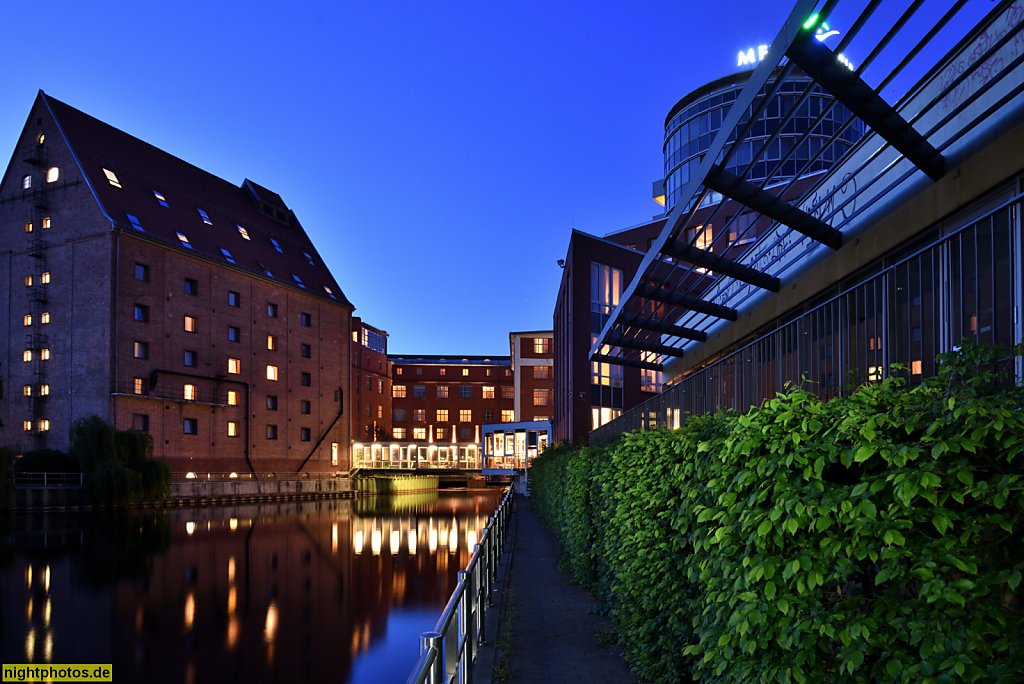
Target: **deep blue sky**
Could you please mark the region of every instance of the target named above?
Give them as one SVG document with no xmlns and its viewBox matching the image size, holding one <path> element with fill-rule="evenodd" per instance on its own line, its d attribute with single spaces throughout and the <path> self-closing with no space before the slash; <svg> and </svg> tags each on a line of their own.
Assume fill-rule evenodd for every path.
<svg viewBox="0 0 1024 684">
<path fill-rule="evenodd" d="M 600 235 L 648 220 L 661 209 L 650 198 L 651 182 L 662 174 L 661 147 L 665 114 L 679 98 L 695 87 L 734 70 L 739 50 L 772 40 L 793 5 L 787 2 L 404 2 L 145 2 L 56 0 L 48 3 L 6 3 L 0 29 L 0 63 L 4 64 L 0 116 L 0 151 L 9 156 L 38 89 L 236 184 L 247 177 L 281 194 L 302 223 L 341 286 L 367 322 L 389 331 L 392 354 L 508 355 L 508 331 L 550 329 L 563 259 L 572 227 Z"/>
</svg>

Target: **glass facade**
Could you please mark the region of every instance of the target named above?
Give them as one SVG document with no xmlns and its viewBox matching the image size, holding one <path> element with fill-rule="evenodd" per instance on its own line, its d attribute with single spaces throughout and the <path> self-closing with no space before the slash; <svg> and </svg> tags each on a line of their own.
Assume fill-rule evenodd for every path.
<svg viewBox="0 0 1024 684">
<path fill-rule="evenodd" d="M 810 77 L 791 75 L 769 102 L 765 111 L 727 163 L 726 169 L 740 175 L 767 144 L 765 149 L 746 176 L 747 181 L 756 182 L 770 177 L 775 181 L 827 169 L 841 157 L 863 135 L 863 125 L 858 121 L 841 133 L 834 143 L 826 144 L 852 115 L 846 107 L 835 102 L 831 96 L 816 85 L 774 140 L 768 140 L 776 128 L 789 113 L 811 82 Z M 708 149 L 744 85 L 745 74 L 732 79 L 739 81 L 711 90 L 687 103 L 670 117 L 664 132 L 665 210 L 670 211 L 679 200 L 683 188 L 699 167 L 701 157 Z M 826 112 L 810 134 L 785 161 L 779 162 L 791 151 L 798 140 L 814 123 L 822 112 Z M 740 120 L 740 127 L 745 125 L 759 102 L 754 102 Z M 816 157 L 804 171 L 800 170 Z M 729 139 L 730 144 L 735 138 L 734 133 Z"/>
</svg>

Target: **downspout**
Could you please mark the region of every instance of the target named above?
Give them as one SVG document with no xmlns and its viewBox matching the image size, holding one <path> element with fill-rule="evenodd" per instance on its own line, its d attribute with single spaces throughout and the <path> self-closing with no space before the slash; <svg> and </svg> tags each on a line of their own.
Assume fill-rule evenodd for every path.
<svg viewBox="0 0 1024 684">
<path fill-rule="evenodd" d="M 344 413 L 344 396 L 341 388 L 338 388 L 339 396 L 339 411 L 337 415 L 330 425 L 325 430 L 315 445 L 313 446 L 311 451 L 296 470 L 296 474 L 300 473 L 306 464 L 324 441 L 330 432 Z"/>
</svg>

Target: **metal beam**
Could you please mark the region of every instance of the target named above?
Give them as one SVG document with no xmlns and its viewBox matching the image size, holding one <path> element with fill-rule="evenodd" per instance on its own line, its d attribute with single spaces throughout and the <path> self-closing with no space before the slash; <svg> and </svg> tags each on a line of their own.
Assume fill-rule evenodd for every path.
<svg viewBox="0 0 1024 684">
<path fill-rule="evenodd" d="M 732 321 L 737 320 L 738 314 L 735 309 L 705 301 L 690 295 L 678 294 L 666 288 L 660 288 L 649 284 L 639 285 L 636 291 L 636 295 L 642 298 L 679 307 L 700 313 Z"/>
<path fill-rule="evenodd" d="M 700 266 L 737 280 L 774 292 L 778 292 L 780 288 L 780 282 L 778 278 L 767 275 L 755 269 L 738 263 L 725 257 L 697 248 L 679 240 L 669 239 L 662 248 L 662 253 Z"/>
<path fill-rule="evenodd" d="M 900 115 L 854 72 L 840 62 L 828 48 L 814 38 L 814 30 L 806 30 L 785 50 L 788 57 L 873 130 L 933 180 L 938 181 L 944 174 L 944 160 L 941 154 Z"/>
<path fill-rule="evenodd" d="M 614 357 L 601 354 L 596 354 L 591 357 L 592 362 L 606 363 L 624 366 L 635 367 L 648 370 L 663 371 L 663 364 L 659 364 L 630 359 L 619 357 Z"/>
<path fill-rule="evenodd" d="M 641 317 L 624 314 L 619 317 L 619 325 L 626 327 L 632 327 L 664 333 L 677 337 L 687 339 L 703 342 L 707 340 L 707 334 L 703 331 L 676 325 L 661 321 L 657 321 L 641 318 Z"/>
<path fill-rule="evenodd" d="M 684 354 L 684 350 L 652 341 L 639 340 L 635 338 L 629 338 L 621 334 L 619 335 L 610 335 L 607 339 L 607 344 L 620 347 L 652 352 L 665 356 L 672 357 L 682 357 Z"/>
<path fill-rule="evenodd" d="M 705 179 L 705 186 L 762 214 L 833 249 L 839 249 L 842 243 L 842 233 L 824 222 L 796 207 L 787 201 L 743 179 L 739 176 L 715 164 Z"/>
</svg>

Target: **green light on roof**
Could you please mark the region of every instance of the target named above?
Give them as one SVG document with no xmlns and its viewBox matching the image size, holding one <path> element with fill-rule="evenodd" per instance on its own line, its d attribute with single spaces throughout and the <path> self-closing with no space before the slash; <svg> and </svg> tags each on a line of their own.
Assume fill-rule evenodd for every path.
<svg viewBox="0 0 1024 684">
<path fill-rule="evenodd" d="M 803 28 L 808 29 L 812 28 L 817 22 L 819 15 L 817 13 L 812 16 L 804 23 Z"/>
</svg>

